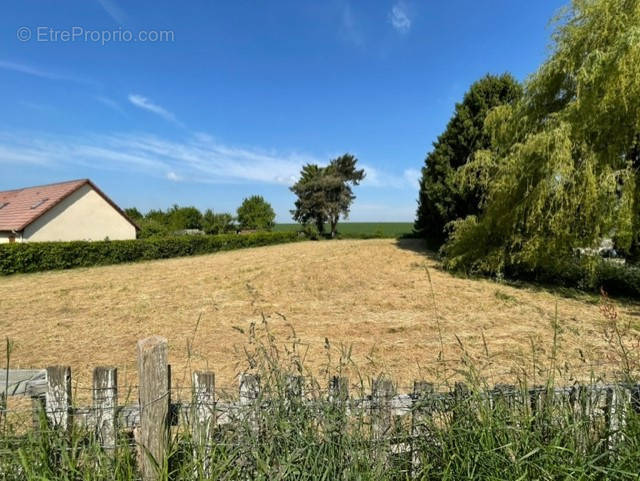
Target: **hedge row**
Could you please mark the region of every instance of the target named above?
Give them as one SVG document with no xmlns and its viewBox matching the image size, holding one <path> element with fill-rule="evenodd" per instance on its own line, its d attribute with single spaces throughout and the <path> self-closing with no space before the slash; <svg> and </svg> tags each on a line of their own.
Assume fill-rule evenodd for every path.
<svg viewBox="0 0 640 481">
<path fill-rule="evenodd" d="M 591 291 L 598 291 L 602 289 L 610 295 L 640 298 L 640 267 L 627 264 L 621 264 L 605 259 L 595 260 L 577 258 L 566 262 L 562 267 L 551 270 L 524 271 L 512 268 L 505 273 L 508 278 L 545 283 Z"/>
<path fill-rule="evenodd" d="M 87 242 L 88 241 L 0 244 L 0 274 L 6 275 L 10 274 L 114 264 L 156 259 L 162 259 L 211 253 L 220 251 L 298 241 L 298 232 L 260 232 L 245 235 L 241 234 L 207 235 L 149 239 Z"/>
</svg>

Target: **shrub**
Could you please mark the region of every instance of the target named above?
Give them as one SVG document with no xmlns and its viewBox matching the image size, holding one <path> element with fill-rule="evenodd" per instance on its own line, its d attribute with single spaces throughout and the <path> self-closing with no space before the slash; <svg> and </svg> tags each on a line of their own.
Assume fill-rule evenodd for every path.
<svg viewBox="0 0 640 481">
<path fill-rule="evenodd" d="M 604 261 L 601 265 L 597 272 L 599 285 L 608 293 L 616 295 L 623 295 L 633 297 L 640 297 L 640 268 L 633 266 L 628 266 Z"/>
<path fill-rule="evenodd" d="M 505 269 L 505 277 L 513 279 L 547 283 L 567 287 L 595 291 L 602 289 L 612 295 L 640 298 L 640 268 L 632 265 L 620 264 L 610 260 L 593 257 L 576 257 L 551 267 L 539 268 L 535 270 L 528 270 L 512 266 Z"/>
<path fill-rule="evenodd" d="M 320 234 L 318 229 L 315 225 L 311 224 L 306 224 L 303 228 L 302 232 L 306 238 L 310 239 L 311 240 L 319 240 L 320 236 Z"/>
<path fill-rule="evenodd" d="M 113 241 L 99 241 L 93 242 L 83 241 L 4 244 L 0 248 L 0 274 L 6 275 L 16 273 L 22 273 L 103 265 L 204 254 L 247 247 L 254 247 L 295 241 L 298 237 L 296 232 L 261 232 L 245 235 L 228 234 L 213 236 L 206 235 Z"/>
<path fill-rule="evenodd" d="M 163 237 L 169 235 L 170 231 L 167 225 L 153 218 L 145 218 L 137 222 L 140 227 L 140 231 L 138 233 L 138 238 L 143 239 L 154 237 Z"/>
<path fill-rule="evenodd" d="M 214 213 L 211 209 L 207 209 L 203 216 L 203 229 L 205 233 L 214 235 L 235 232 L 236 228 L 232 215 L 227 213 Z"/>
<path fill-rule="evenodd" d="M 241 229 L 250 230 L 270 230 L 274 227 L 275 213 L 270 204 L 264 200 L 262 196 L 255 195 L 245 199 L 237 210 L 237 218 Z"/>
<path fill-rule="evenodd" d="M 174 231 L 188 229 L 202 229 L 202 214 L 197 208 L 192 206 L 184 207 L 180 207 L 175 205 L 167 211 L 168 225 L 169 228 Z"/>
</svg>

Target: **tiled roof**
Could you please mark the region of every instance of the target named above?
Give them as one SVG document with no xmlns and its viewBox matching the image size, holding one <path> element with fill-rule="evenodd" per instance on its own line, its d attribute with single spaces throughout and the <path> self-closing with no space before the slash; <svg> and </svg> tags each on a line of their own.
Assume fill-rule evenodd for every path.
<svg viewBox="0 0 640 481">
<path fill-rule="evenodd" d="M 107 197 L 88 179 L 80 179 L 71 181 L 6 191 L 0 191 L 0 231 L 21 231 L 50 209 L 84 185 L 88 184 L 130 222 L 135 225 L 116 204 Z"/>
</svg>

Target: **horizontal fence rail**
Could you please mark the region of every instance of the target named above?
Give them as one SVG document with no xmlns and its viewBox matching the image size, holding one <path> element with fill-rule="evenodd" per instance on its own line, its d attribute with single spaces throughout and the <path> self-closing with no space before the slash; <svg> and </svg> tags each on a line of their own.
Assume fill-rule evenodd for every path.
<svg viewBox="0 0 640 481">
<path fill-rule="evenodd" d="M 46 369 L 20 369 L 18 370 L 0 370 L 0 396 L 15 396 L 22 396 L 37 397 L 45 394 L 46 390 Z"/>
</svg>

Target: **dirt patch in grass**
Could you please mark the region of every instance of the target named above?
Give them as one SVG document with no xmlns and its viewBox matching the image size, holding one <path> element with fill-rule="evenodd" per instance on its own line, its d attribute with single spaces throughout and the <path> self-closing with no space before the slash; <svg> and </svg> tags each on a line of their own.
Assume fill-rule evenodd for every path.
<svg viewBox="0 0 640 481">
<path fill-rule="evenodd" d="M 615 356 L 603 335 L 605 322 L 596 297 L 583 294 L 572 297 L 537 288 L 518 288 L 490 281 L 459 278 L 439 270 L 436 261 L 421 250 L 417 241 L 372 240 L 348 240 L 299 243 L 241 250 L 195 257 L 0 278 L 0 332 L 15 341 L 12 367 L 39 367 L 69 363 L 79 390 L 89 387 L 92 368 L 99 365 L 117 365 L 121 382 L 136 385 L 135 341 L 155 333 L 169 339 L 174 385 L 188 384 L 190 369 L 210 369 L 216 372 L 218 388 L 234 389 L 237 373 L 247 368 L 242 350 L 253 322 L 259 327 L 264 313 L 271 331 L 281 343 L 290 343 L 294 329 L 307 364 L 319 373 L 326 366 L 329 353 L 334 363 L 342 346 L 352 347 L 351 357 L 365 376 L 385 373 L 395 378 L 406 391 L 414 378 L 451 379 L 462 376 L 460 371 L 469 367 L 458 362 L 466 354 L 491 382 L 512 379 L 518 373 L 539 374 L 552 357 L 554 331 L 558 340 L 559 371 L 563 376 L 610 375 Z M 640 303 L 616 303 L 620 319 L 636 319 Z"/>
</svg>

